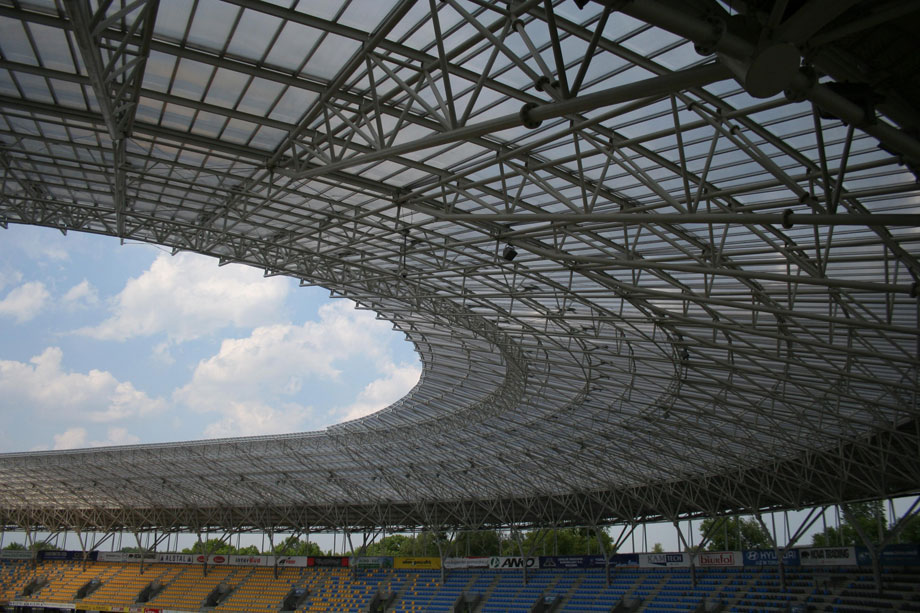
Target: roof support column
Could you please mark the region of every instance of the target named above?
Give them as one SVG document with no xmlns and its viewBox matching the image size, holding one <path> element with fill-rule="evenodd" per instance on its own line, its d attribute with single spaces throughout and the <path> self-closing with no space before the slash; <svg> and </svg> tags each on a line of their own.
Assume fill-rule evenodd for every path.
<svg viewBox="0 0 920 613">
<path fill-rule="evenodd" d="M 103 0 L 93 14 L 90 5 L 86 0 L 65 0 L 64 7 L 73 26 L 74 35 L 113 146 L 113 177 L 112 194 L 115 213 L 117 235 L 123 238 L 125 234 L 125 218 L 127 206 L 126 143 L 131 134 L 158 8 L 159 0 L 139 0 L 107 15 L 113 0 Z M 109 25 L 120 21 L 125 22 L 126 31 L 122 39 L 117 41 L 102 40 Z"/>
</svg>

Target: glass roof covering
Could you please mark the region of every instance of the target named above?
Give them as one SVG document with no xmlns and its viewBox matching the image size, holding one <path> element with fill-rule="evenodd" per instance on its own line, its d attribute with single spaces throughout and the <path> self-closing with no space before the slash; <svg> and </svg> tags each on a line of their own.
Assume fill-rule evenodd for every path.
<svg viewBox="0 0 920 613">
<path fill-rule="evenodd" d="M 9 525 L 197 527 L 481 526 L 591 524 L 815 504 L 914 492 L 920 489 L 918 399 L 918 248 L 920 220 L 917 60 L 908 54 L 919 11 L 899 2 L 668 1 L 576 2 L 218 0 L 0 1 L 0 224 L 34 224 L 146 241 L 251 265 L 328 288 L 393 322 L 417 348 L 425 373 L 410 395 L 376 415 L 311 433 L 264 438 L 0 456 L 0 519 Z"/>
</svg>

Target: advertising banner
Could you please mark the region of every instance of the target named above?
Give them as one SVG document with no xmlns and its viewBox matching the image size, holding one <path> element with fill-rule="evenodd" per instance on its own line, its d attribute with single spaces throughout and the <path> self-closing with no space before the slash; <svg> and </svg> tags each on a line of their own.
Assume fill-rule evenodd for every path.
<svg viewBox="0 0 920 613">
<path fill-rule="evenodd" d="M 695 562 L 696 566 L 703 567 L 719 567 L 742 566 L 742 552 L 738 551 L 726 551 L 722 552 L 702 552 L 697 555 Z"/>
<path fill-rule="evenodd" d="M 72 560 L 77 559 L 78 556 L 82 558 L 82 553 L 80 552 L 57 550 L 43 550 L 38 552 L 38 559 L 43 560 Z"/>
<path fill-rule="evenodd" d="M 610 559 L 610 565 L 613 567 L 638 567 L 640 564 L 639 554 L 613 554 Z"/>
<path fill-rule="evenodd" d="M 436 557 L 393 557 L 393 568 L 398 569 L 441 569 L 440 558 Z"/>
<path fill-rule="evenodd" d="M 578 556 L 543 556 L 539 557 L 539 568 L 546 568 L 575 569 L 588 568 L 604 568 L 606 565 L 606 560 L 604 556 L 600 555 L 582 555 Z"/>
<path fill-rule="evenodd" d="M 308 560 L 307 565 L 313 567 L 349 567 L 349 558 L 347 557 L 319 556 L 314 557 L 309 557 Z"/>
<path fill-rule="evenodd" d="M 126 561 L 125 554 L 121 552 L 98 552 L 97 557 L 97 561 L 104 562 L 117 562 L 122 563 Z"/>
<path fill-rule="evenodd" d="M 230 555 L 228 563 L 229 565 L 242 566 L 261 566 L 272 565 L 267 562 L 268 557 L 259 555 Z"/>
<path fill-rule="evenodd" d="M 444 560 L 443 565 L 445 569 L 460 569 L 483 568 L 488 568 L 489 564 L 489 558 L 483 557 L 470 557 L 468 558 L 448 558 Z"/>
<path fill-rule="evenodd" d="M 880 554 L 880 564 L 885 565 L 914 566 L 920 565 L 920 545 L 914 544 L 898 544 L 885 547 Z M 872 562 L 869 552 L 866 548 L 861 546 L 855 548 L 857 557 L 857 564 L 861 566 L 871 566 Z"/>
<path fill-rule="evenodd" d="M 162 563 L 189 564 L 195 563 L 196 556 L 193 554 L 169 553 L 162 553 L 157 555 L 157 562 Z"/>
<path fill-rule="evenodd" d="M 0 553 L 0 559 L 9 560 L 29 560 L 33 559 L 33 552 L 30 550 L 2 550 Z"/>
<path fill-rule="evenodd" d="M 276 564 L 280 567 L 307 567 L 309 558 L 305 556 L 281 556 L 269 564 L 272 565 Z"/>
<path fill-rule="evenodd" d="M 539 556 L 539 567 L 549 569 L 555 568 L 568 569 L 576 569 L 585 568 L 587 556 Z"/>
<path fill-rule="evenodd" d="M 682 553 L 650 553 L 648 554 L 639 554 L 639 566 L 647 568 L 654 567 L 689 567 L 690 563 L 689 555 Z"/>
<path fill-rule="evenodd" d="M 743 553 L 743 566 L 765 566 L 778 565 L 778 561 L 776 551 L 772 550 L 745 550 Z M 799 550 L 791 549 L 786 551 L 783 557 L 783 562 L 784 566 L 800 566 Z"/>
<path fill-rule="evenodd" d="M 10 605 L 14 607 L 43 608 L 49 608 L 65 610 L 75 610 L 75 605 L 71 603 L 51 603 L 23 600 L 15 600 L 10 602 Z"/>
<path fill-rule="evenodd" d="M 141 562 L 142 559 L 147 562 L 155 562 L 157 558 L 157 554 L 153 552 L 147 552 L 145 553 L 124 553 L 124 558 L 126 562 Z"/>
<path fill-rule="evenodd" d="M 357 557 L 352 560 L 352 565 L 361 568 L 394 568 L 394 558 L 387 556 L 364 556 L 362 557 Z"/>
<path fill-rule="evenodd" d="M 855 566 L 857 562 L 855 547 L 848 547 L 808 548 L 799 550 L 800 562 L 802 566 Z"/>
<path fill-rule="evenodd" d="M 523 558 L 519 556 L 515 557 L 489 557 L 489 568 L 494 569 L 517 569 L 528 568 L 539 568 L 539 558 L 533 557 Z"/>
<path fill-rule="evenodd" d="M 231 556 L 218 554 L 214 555 L 206 556 L 202 554 L 197 554 L 194 558 L 195 563 L 213 565 L 227 565 L 230 557 Z"/>
</svg>

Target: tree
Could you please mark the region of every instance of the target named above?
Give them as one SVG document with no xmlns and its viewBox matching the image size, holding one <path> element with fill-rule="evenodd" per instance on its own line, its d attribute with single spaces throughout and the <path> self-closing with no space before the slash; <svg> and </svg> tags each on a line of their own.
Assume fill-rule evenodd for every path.
<svg viewBox="0 0 920 613">
<path fill-rule="evenodd" d="M 606 530 L 591 528 L 563 528 L 561 529 L 541 529 L 529 531 L 522 538 L 520 547 L 515 539 L 505 540 L 502 544 L 502 554 L 510 556 L 521 555 L 521 548 L 524 555 L 583 555 L 590 554 L 611 553 L 612 540 Z M 598 533 L 602 544 L 603 552 L 598 543 Z"/>
<path fill-rule="evenodd" d="M 662 544 L 659 542 L 657 542 L 653 544 L 652 553 L 662 553 L 664 552 Z"/>
<path fill-rule="evenodd" d="M 706 549 L 710 551 L 732 551 L 752 549 L 772 549 L 773 545 L 768 533 L 756 518 L 743 519 L 739 517 L 731 517 L 727 518 L 708 518 L 703 521 L 699 530 L 708 542 Z"/>
<path fill-rule="evenodd" d="M 481 557 L 499 555 L 501 554 L 501 539 L 498 533 L 494 531 L 476 531 L 474 532 L 465 532 L 458 535 L 454 542 L 454 550 L 458 556 L 466 556 Z"/>
<path fill-rule="evenodd" d="M 302 540 L 292 535 L 286 539 L 281 543 L 275 545 L 270 553 L 275 555 L 298 556 L 319 556 L 326 555 L 316 543 L 306 540 Z M 255 546 L 251 546 L 253 553 L 243 552 L 243 555 L 254 555 L 258 553 Z"/>
<path fill-rule="evenodd" d="M 899 536 L 900 542 L 905 543 L 915 543 L 920 544 L 920 515 L 915 515 L 910 518 L 907 521 Z"/>
<path fill-rule="evenodd" d="M 200 541 L 195 542 L 192 547 L 183 549 L 181 553 L 192 554 L 208 554 L 231 555 L 237 553 L 236 548 L 220 539 L 210 539 L 204 542 Z"/>
<path fill-rule="evenodd" d="M 879 543 L 889 533 L 882 500 L 862 503 L 856 503 L 848 505 L 850 517 L 842 516 L 839 528 L 831 526 L 824 531 L 814 535 L 812 544 L 817 547 L 859 545 L 864 544 L 859 532 L 853 525 L 858 525 L 864 534 L 869 538 L 872 543 Z"/>
<path fill-rule="evenodd" d="M 414 542 L 414 537 L 410 537 L 402 534 L 393 534 L 368 545 L 364 553 L 369 556 L 410 556 Z"/>
<path fill-rule="evenodd" d="M 11 542 L 2 549 L 7 550 L 14 550 L 23 551 L 27 549 L 23 544 L 16 542 Z"/>
</svg>

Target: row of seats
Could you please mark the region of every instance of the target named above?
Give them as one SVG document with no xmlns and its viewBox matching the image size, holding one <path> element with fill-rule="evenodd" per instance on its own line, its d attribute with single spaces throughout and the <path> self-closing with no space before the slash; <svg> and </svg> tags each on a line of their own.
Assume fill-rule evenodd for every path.
<svg viewBox="0 0 920 613">
<path fill-rule="evenodd" d="M 197 612 L 217 586 L 224 583 L 231 591 L 216 608 L 216 612 L 275 611 L 292 588 L 305 588 L 310 594 L 299 611 L 312 612 L 365 613 L 378 592 L 400 594 L 392 610 L 398 613 L 425 611 L 449 611 L 462 594 L 482 596 L 482 613 L 505 613 L 528 608 L 541 597 L 550 595 L 565 601 L 562 611 L 591 612 L 608 611 L 621 600 L 642 599 L 644 612 L 671 613 L 696 609 L 704 598 L 720 600 L 739 610 L 784 610 L 802 603 L 841 609 L 880 607 L 881 603 L 920 602 L 920 569 L 906 569 L 890 577 L 894 596 L 886 600 L 870 596 L 874 578 L 856 570 L 802 569 L 787 572 L 784 587 L 775 570 L 766 568 L 755 571 L 744 569 L 697 570 L 695 586 L 687 569 L 616 569 L 608 587 L 605 570 L 530 570 L 526 585 L 521 571 L 475 570 L 451 570 L 442 584 L 440 571 L 406 571 L 387 569 L 353 569 L 284 568 L 277 579 L 269 567 L 209 567 L 207 577 L 202 566 L 149 564 L 142 573 L 139 565 L 101 562 L 47 561 L 38 563 L 5 561 L 0 567 L 0 603 L 15 599 L 32 580 L 43 577 L 48 583 L 29 599 L 47 602 L 72 602 L 77 589 L 96 578 L 102 586 L 82 601 L 83 606 L 131 606 L 142 589 L 156 579 L 166 586 L 148 605 L 166 609 Z"/>
</svg>

